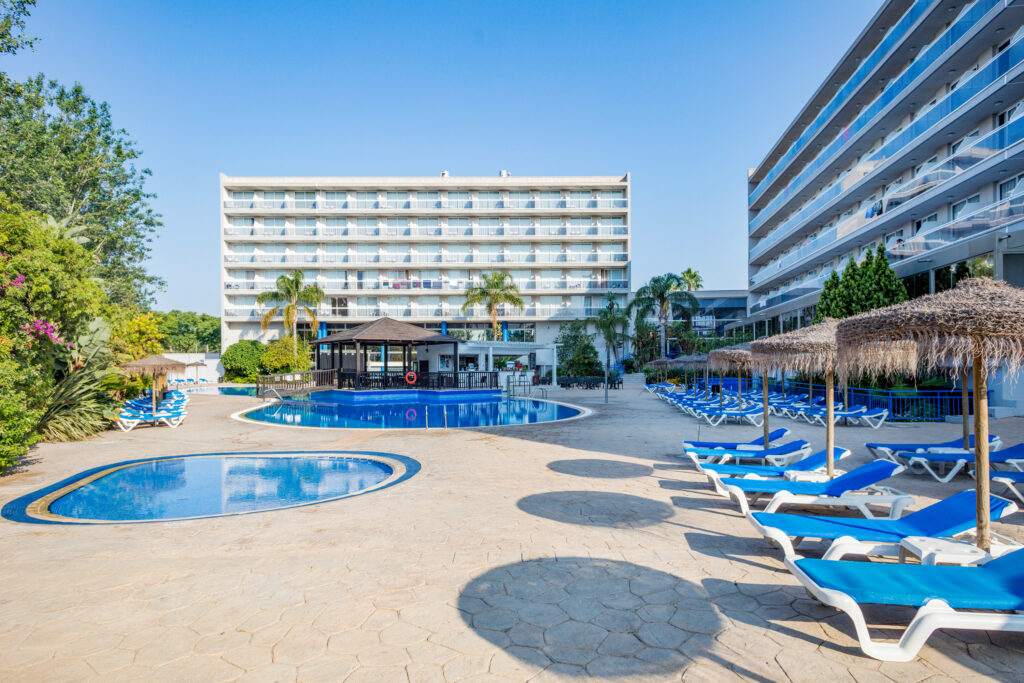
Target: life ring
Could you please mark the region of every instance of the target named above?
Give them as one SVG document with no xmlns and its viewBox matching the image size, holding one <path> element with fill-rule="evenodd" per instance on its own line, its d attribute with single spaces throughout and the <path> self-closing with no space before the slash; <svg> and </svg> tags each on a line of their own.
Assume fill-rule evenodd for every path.
<svg viewBox="0 0 1024 683">
<path fill-rule="evenodd" d="M 405 374 L 405 380 L 407 384 L 415 384 L 417 380 L 417 376 L 415 372 L 410 371 Z"/>
<path fill-rule="evenodd" d="M 415 422 L 418 416 L 417 411 L 413 408 L 411 408 L 406 411 L 405 416 L 406 420 L 410 422 Z"/>
</svg>

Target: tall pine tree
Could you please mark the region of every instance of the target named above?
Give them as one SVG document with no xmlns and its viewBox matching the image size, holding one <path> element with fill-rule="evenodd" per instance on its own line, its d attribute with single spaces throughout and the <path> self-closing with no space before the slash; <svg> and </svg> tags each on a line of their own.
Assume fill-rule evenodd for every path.
<svg viewBox="0 0 1024 683">
<path fill-rule="evenodd" d="M 885 246 L 880 242 L 877 247 L 873 265 L 872 288 L 871 309 L 888 306 L 908 300 L 908 296 L 905 285 L 896 275 L 890 265 L 885 253 Z"/>
<path fill-rule="evenodd" d="M 836 304 L 841 286 L 841 280 L 838 272 L 833 270 L 824 283 L 822 292 L 816 305 L 814 323 L 820 322 L 827 317 L 838 317 L 836 309 Z"/>
</svg>

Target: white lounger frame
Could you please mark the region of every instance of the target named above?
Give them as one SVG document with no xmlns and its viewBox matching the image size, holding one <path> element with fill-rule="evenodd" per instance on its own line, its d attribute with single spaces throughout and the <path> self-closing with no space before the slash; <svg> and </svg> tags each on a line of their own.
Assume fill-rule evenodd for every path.
<svg viewBox="0 0 1024 683">
<path fill-rule="evenodd" d="M 779 491 L 773 494 L 763 511 L 768 513 L 777 512 L 786 505 L 802 505 L 851 508 L 859 511 L 867 518 L 879 518 L 868 506 L 873 505 L 887 507 L 889 511 L 886 519 L 897 519 L 901 517 L 903 510 L 914 502 L 911 496 L 890 488 L 875 485 L 858 491 L 848 492 L 840 496 L 818 496 L 807 494 L 795 494 L 788 491 Z M 723 485 L 729 497 L 739 505 L 742 513 L 750 519 L 750 506 L 758 501 L 764 494 L 754 494 L 749 503 L 746 492 L 735 486 Z M 894 476 L 902 471 L 900 467 L 889 476 Z"/>
</svg>

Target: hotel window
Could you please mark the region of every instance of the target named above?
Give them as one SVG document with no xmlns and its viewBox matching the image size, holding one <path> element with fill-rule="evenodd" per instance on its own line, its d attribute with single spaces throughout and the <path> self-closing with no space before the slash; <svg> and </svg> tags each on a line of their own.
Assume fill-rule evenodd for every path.
<svg viewBox="0 0 1024 683">
<path fill-rule="evenodd" d="M 342 201 L 347 199 L 347 192 L 343 191 L 326 191 L 325 194 L 325 199 L 330 200 L 342 200 Z"/>
<path fill-rule="evenodd" d="M 1003 200 L 1012 196 L 1019 186 L 1024 187 L 1024 173 L 999 184 L 998 189 L 999 200 Z"/>
<path fill-rule="evenodd" d="M 284 227 L 286 223 L 285 218 L 281 217 L 264 217 L 263 220 L 263 225 L 267 227 Z"/>
<path fill-rule="evenodd" d="M 601 194 L 601 198 L 608 199 L 625 199 L 625 194 L 624 190 L 602 190 L 600 194 Z"/>
<path fill-rule="evenodd" d="M 348 299 L 345 297 L 330 297 L 329 302 L 331 309 L 331 315 L 336 316 L 348 316 Z"/>
<path fill-rule="evenodd" d="M 363 191 L 356 193 L 357 208 L 375 208 L 377 200 L 377 191 Z"/>
<path fill-rule="evenodd" d="M 403 235 L 407 233 L 409 225 L 409 220 L 402 218 L 387 218 L 387 235 Z"/>
<path fill-rule="evenodd" d="M 570 217 L 570 226 L 577 229 L 582 228 L 587 228 L 591 226 L 592 222 L 592 217 Z"/>
<path fill-rule="evenodd" d="M 483 234 L 495 234 L 500 226 L 500 219 L 496 217 L 480 217 L 477 221 L 478 226 L 483 229 Z"/>
<path fill-rule="evenodd" d="M 995 126 L 998 127 L 1003 125 L 1019 117 L 1020 113 L 1024 112 L 1024 107 L 1020 101 L 995 116 Z"/>
<path fill-rule="evenodd" d="M 931 214 L 931 215 L 921 220 L 915 221 L 914 226 L 914 236 L 923 231 L 926 231 L 938 224 L 938 214 Z"/>
<path fill-rule="evenodd" d="M 950 144 L 949 152 L 950 156 L 954 154 L 965 146 L 965 142 L 968 145 L 978 136 L 979 132 L 977 129 L 955 142 Z"/>
<path fill-rule="evenodd" d="M 301 192 L 297 191 L 293 193 L 297 208 L 311 208 L 315 207 L 316 192 L 311 192 L 303 191 Z"/>
<path fill-rule="evenodd" d="M 574 190 L 570 192 L 570 197 L 574 199 L 587 199 L 591 198 L 591 191 L 587 190 Z"/>
<path fill-rule="evenodd" d="M 469 191 L 461 191 L 455 192 L 450 190 L 447 194 L 448 205 L 453 208 L 469 208 Z"/>
<path fill-rule="evenodd" d="M 231 193 L 233 199 L 240 200 L 253 199 L 254 193 L 251 191 L 234 191 Z"/>
<path fill-rule="evenodd" d="M 500 191 L 478 191 L 477 195 L 478 199 L 486 206 L 491 207 L 495 207 L 500 199 Z"/>
<path fill-rule="evenodd" d="M 952 205 L 951 210 L 951 220 L 955 220 L 961 216 L 973 211 L 980 203 L 980 195 L 975 195 Z"/>
<path fill-rule="evenodd" d="M 388 191 L 386 194 L 388 200 L 403 200 L 408 199 L 408 192 L 404 191 Z"/>
<path fill-rule="evenodd" d="M 435 191 L 418 191 L 417 194 L 417 200 L 435 200 L 439 199 L 439 192 Z"/>
<path fill-rule="evenodd" d="M 317 223 L 317 219 L 314 217 L 298 217 L 294 219 L 296 227 L 315 227 Z"/>
<path fill-rule="evenodd" d="M 232 225 L 238 227 L 252 227 L 255 223 L 255 219 L 250 217 L 249 218 L 243 217 L 233 217 L 232 220 Z"/>
<path fill-rule="evenodd" d="M 531 192 L 528 190 L 523 190 L 519 191 L 509 191 L 509 199 L 525 200 L 529 200 L 531 197 Z"/>
<path fill-rule="evenodd" d="M 438 218 L 426 218 L 422 217 L 417 219 L 417 224 L 419 228 L 427 230 L 431 230 L 439 228 L 440 223 Z"/>
<path fill-rule="evenodd" d="M 331 227 L 347 227 L 347 218 L 341 217 L 329 217 L 325 219 L 326 221 L 326 226 Z"/>
<path fill-rule="evenodd" d="M 625 226 L 625 218 L 621 216 L 612 216 L 610 217 L 601 217 L 601 225 L 606 226 Z"/>
<path fill-rule="evenodd" d="M 263 199 L 267 201 L 283 201 L 285 198 L 285 191 L 263 191 Z"/>
<path fill-rule="evenodd" d="M 362 217 L 357 219 L 357 227 L 376 227 L 378 224 L 378 219 L 373 217 Z"/>
</svg>

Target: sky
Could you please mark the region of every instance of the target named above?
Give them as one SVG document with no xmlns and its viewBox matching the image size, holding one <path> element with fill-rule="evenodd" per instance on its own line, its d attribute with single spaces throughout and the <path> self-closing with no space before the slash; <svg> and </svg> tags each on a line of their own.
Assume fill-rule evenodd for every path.
<svg viewBox="0 0 1024 683">
<path fill-rule="evenodd" d="M 41 72 L 64 83 L 81 82 L 92 98 L 109 102 L 115 124 L 126 129 L 144 152 L 139 164 L 153 171 L 146 187 L 157 195 L 151 205 L 164 217 L 147 267 L 168 283 L 156 298 L 156 310 L 180 309 L 219 314 L 218 174 L 253 176 L 434 176 L 447 169 L 454 176 L 491 176 L 506 168 L 514 175 L 632 175 L 632 275 L 634 289 L 657 273 L 696 268 L 710 290 L 746 286 L 746 173 L 758 164 L 879 6 L 881 0 L 697 0 L 670 2 L 412 2 L 38 0 L 26 32 L 39 38 L 35 50 L 0 59 L 0 69 L 18 79 Z"/>
</svg>

